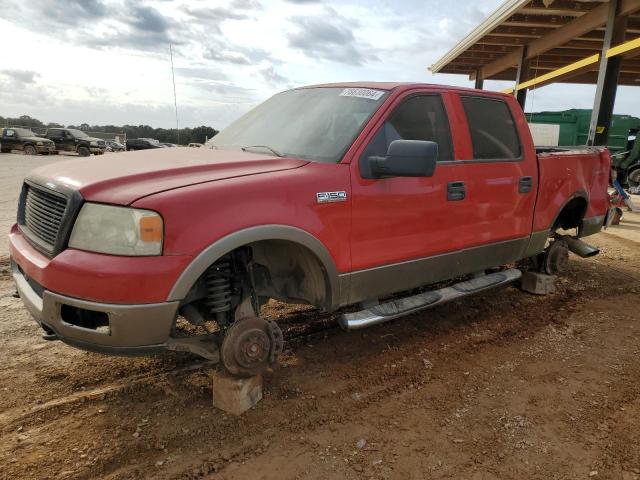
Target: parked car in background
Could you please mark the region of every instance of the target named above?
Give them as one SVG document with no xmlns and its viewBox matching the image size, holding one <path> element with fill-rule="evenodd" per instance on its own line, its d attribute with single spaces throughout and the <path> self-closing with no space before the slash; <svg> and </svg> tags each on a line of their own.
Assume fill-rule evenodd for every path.
<svg viewBox="0 0 640 480">
<path fill-rule="evenodd" d="M 171 148 L 178 147 L 178 145 L 171 143 L 161 142 L 160 145 L 166 148 Z"/>
<path fill-rule="evenodd" d="M 120 152 L 125 151 L 125 145 L 122 144 L 113 140 L 105 140 L 105 144 L 106 148 L 107 151 L 116 152 Z"/>
<path fill-rule="evenodd" d="M 103 154 L 106 148 L 105 141 L 99 138 L 91 137 L 81 130 L 66 128 L 49 128 L 44 136 L 53 141 L 58 151 L 71 152 L 77 153 L 81 156 L 88 156 L 92 153 L 98 155 Z"/>
<path fill-rule="evenodd" d="M 159 141 L 155 139 L 145 138 L 140 138 L 136 139 L 128 139 L 126 142 L 126 150 L 143 150 L 150 149 L 165 148 L 159 142 Z"/>
<path fill-rule="evenodd" d="M 11 128 L 3 128 L 1 132 L 0 143 L 0 151 L 3 153 L 8 153 L 14 150 L 22 151 L 26 154 L 30 155 L 56 153 L 56 148 L 54 142 L 45 138 L 38 136 L 34 132 L 27 128 Z"/>
<path fill-rule="evenodd" d="M 193 142 L 188 144 L 188 147 L 195 148 L 199 148 L 203 146 L 203 144 L 201 143 Z"/>
</svg>

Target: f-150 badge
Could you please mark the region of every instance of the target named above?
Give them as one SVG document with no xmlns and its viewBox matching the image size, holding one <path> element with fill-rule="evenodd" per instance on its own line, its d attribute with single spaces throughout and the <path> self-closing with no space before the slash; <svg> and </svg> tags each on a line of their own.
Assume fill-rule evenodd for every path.
<svg viewBox="0 0 640 480">
<path fill-rule="evenodd" d="M 344 191 L 336 191 L 334 192 L 320 192 L 316 193 L 317 203 L 324 203 L 343 202 L 347 200 L 347 193 Z"/>
</svg>

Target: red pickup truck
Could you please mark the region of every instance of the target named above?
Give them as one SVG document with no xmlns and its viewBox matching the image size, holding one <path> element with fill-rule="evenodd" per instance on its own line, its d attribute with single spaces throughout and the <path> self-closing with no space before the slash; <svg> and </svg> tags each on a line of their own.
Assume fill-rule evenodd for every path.
<svg viewBox="0 0 640 480">
<path fill-rule="evenodd" d="M 357 304 L 339 317 L 344 328 L 359 328 L 513 281 L 521 275 L 517 269 L 495 269 L 522 259 L 535 258 L 549 274 L 562 267 L 569 249 L 585 256 L 595 252 L 578 239 L 600 231 L 608 211 L 609 153 L 598 149 L 535 151 L 525 117 L 512 95 L 435 85 L 382 83 L 351 83 L 304 87 L 277 94 L 230 125 L 200 149 L 162 149 L 127 153 L 109 158 L 74 160 L 38 168 L 25 179 L 10 243 L 13 274 L 23 302 L 44 330 L 44 337 L 91 350 L 121 354 L 152 353 L 167 349 L 189 351 L 220 361 L 236 375 L 253 375 L 274 362 L 282 346 L 282 334 L 276 323 L 259 318 L 260 306 L 268 299 L 311 304 L 326 312 Z M 434 283 L 461 278 L 452 286 L 402 297 L 399 293 Z M 205 327 L 199 335 L 186 335 L 182 322 Z M 557 236 L 559 230 L 575 230 L 575 235 Z"/>
</svg>

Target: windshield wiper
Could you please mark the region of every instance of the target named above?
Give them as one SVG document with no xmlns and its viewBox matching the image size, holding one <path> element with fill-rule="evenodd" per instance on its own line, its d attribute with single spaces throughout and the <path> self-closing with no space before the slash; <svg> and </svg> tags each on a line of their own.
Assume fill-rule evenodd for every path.
<svg viewBox="0 0 640 480">
<path fill-rule="evenodd" d="M 271 147 L 270 147 L 266 145 L 255 145 L 251 146 L 241 147 L 241 150 L 246 152 L 252 149 L 260 148 L 268 150 L 272 153 L 278 157 L 283 157 L 283 155 Z"/>
</svg>

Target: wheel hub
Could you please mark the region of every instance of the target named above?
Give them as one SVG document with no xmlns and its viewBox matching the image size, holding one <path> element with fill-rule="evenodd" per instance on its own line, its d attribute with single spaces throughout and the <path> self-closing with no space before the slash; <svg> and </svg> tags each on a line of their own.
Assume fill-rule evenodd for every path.
<svg viewBox="0 0 640 480">
<path fill-rule="evenodd" d="M 270 364 L 275 363 L 279 354 L 282 350 L 283 344 L 282 333 L 276 323 L 255 317 L 249 317 L 236 321 L 227 331 L 221 347 L 221 358 L 224 365 L 230 373 L 239 376 L 253 376 L 265 370 Z"/>
<path fill-rule="evenodd" d="M 568 253 L 568 249 L 566 243 L 560 240 L 556 240 L 550 244 L 544 258 L 544 271 L 550 275 L 556 275 L 565 273 L 567 271 L 569 262 Z"/>
</svg>

